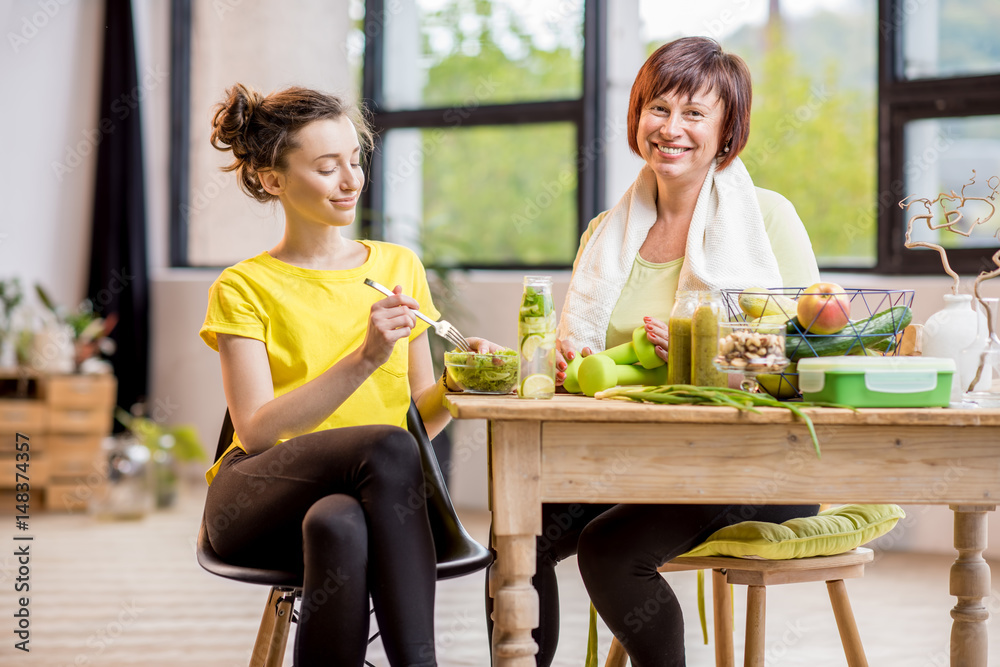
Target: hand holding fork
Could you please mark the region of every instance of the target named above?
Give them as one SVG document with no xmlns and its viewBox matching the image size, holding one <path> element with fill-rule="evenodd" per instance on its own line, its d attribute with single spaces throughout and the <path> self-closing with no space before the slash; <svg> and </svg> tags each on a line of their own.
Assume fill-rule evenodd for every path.
<svg viewBox="0 0 1000 667">
<path fill-rule="evenodd" d="M 454 326 L 445 320 L 440 320 L 436 321 L 427 316 L 415 308 L 411 308 L 413 314 L 431 325 L 436 334 L 444 338 L 460 350 L 471 353 L 472 349 L 467 341 L 458 331 Z M 365 284 L 388 296 L 395 296 L 394 292 L 382 285 L 366 277 Z"/>
</svg>

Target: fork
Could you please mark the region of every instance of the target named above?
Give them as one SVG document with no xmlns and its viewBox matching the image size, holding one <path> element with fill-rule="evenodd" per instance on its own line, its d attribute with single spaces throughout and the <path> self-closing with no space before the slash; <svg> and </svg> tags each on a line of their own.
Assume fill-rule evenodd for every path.
<svg viewBox="0 0 1000 667">
<path fill-rule="evenodd" d="M 445 320 L 434 320 L 419 311 L 415 309 L 411 309 L 415 315 L 433 327 L 436 334 L 447 340 L 463 352 L 472 352 L 471 347 L 466 340 L 452 324 Z M 367 285 L 387 296 L 394 296 L 393 292 L 384 286 L 368 278 L 363 281 Z"/>
</svg>

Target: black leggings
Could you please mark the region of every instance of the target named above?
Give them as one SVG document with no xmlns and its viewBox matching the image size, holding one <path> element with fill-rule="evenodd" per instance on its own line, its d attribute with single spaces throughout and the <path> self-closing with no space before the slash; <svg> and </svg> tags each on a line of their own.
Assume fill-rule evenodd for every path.
<svg viewBox="0 0 1000 667">
<path fill-rule="evenodd" d="M 536 540 L 536 573 L 531 582 L 539 594 L 540 612 L 539 627 L 532 632 L 540 651 L 536 657 L 538 666 L 548 667 L 554 659 L 559 633 L 559 603 L 555 567 L 558 562 L 576 553 L 581 574 L 589 595 L 598 613 L 627 651 L 634 667 L 681 667 L 685 665 L 685 655 L 682 611 L 671 588 L 657 570 L 661 564 L 688 551 L 723 526 L 748 520 L 780 523 L 791 518 L 815 514 L 819 506 L 735 505 L 643 505 L 543 504 L 542 536 Z M 492 638 L 492 600 L 487 593 L 487 626 Z"/>
<path fill-rule="evenodd" d="M 296 437 L 254 456 L 237 449 L 227 455 L 208 491 L 206 510 L 209 538 L 215 550 L 230 563 L 303 572 L 303 597 L 294 653 L 295 666 L 363 666 L 369 630 L 369 594 L 389 663 L 399 667 L 429 667 L 435 665 L 433 617 L 436 579 L 436 556 L 426 511 L 410 512 L 409 497 L 422 488 L 423 477 L 416 443 L 407 431 L 393 426 L 361 426 L 322 431 Z"/>
</svg>

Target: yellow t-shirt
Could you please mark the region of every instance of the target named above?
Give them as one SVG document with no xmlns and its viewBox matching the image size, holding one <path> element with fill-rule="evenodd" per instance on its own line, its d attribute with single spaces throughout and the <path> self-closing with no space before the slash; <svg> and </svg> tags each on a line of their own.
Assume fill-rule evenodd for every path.
<svg viewBox="0 0 1000 667">
<path fill-rule="evenodd" d="M 369 251 L 367 260 L 360 267 L 334 271 L 306 269 L 281 262 L 265 252 L 225 269 L 209 290 L 208 310 L 199 336 L 218 352 L 216 333 L 231 334 L 259 340 L 266 345 L 275 398 L 314 379 L 364 343 L 371 305 L 385 297 L 362 282 L 367 277 L 390 288 L 398 284 L 420 304 L 420 311 L 437 320 L 439 314 L 433 305 L 424 268 L 415 254 L 407 248 L 387 243 L 360 241 Z M 384 424 L 404 426 L 410 399 L 408 376 L 408 345 L 397 343 L 388 361 L 377 369 L 348 399 L 314 430 L 318 431 L 346 426 Z M 408 340 L 412 341 L 429 326 L 418 318 Z M 209 484 L 219 468 L 219 460 L 205 475 Z M 226 451 L 241 445 L 237 437 Z"/>
<path fill-rule="evenodd" d="M 660 264 L 648 262 L 637 254 L 629 276 L 611 314 L 606 334 L 605 349 L 630 341 L 633 329 L 643 324 L 643 316 L 650 316 L 666 322 L 672 308 L 682 265 L 683 258 Z M 755 188 L 767 236 L 778 265 L 784 287 L 807 287 L 819 281 L 819 272 L 808 234 L 793 205 L 781 194 L 761 188 Z M 576 258 L 573 265 L 574 271 L 587 243 L 607 212 L 603 212 L 593 219 L 582 236 Z"/>
</svg>

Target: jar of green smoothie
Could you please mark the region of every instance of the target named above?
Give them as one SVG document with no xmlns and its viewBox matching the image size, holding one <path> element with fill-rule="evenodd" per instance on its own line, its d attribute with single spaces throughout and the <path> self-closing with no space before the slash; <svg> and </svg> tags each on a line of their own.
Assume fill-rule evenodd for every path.
<svg viewBox="0 0 1000 667">
<path fill-rule="evenodd" d="M 698 302 L 698 291 L 677 291 L 674 303 L 668 322 L 668 343 L 667 380 L 668 384 L 691 384 L 692 355 L 692 321 Z"/>
<path fill-rule="evenodd" d="M 698 297 L 692 318 L 691 331 L 691 384 L 698 386 L 723 387 L 728 385 L 728 375 L 718 369 L 713 361 L 718 352 L 719 336 L 719 323 L 726 311 L 720 293 L 716 291 L 703 291 L 697 293 Z"/>
</svg>

